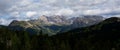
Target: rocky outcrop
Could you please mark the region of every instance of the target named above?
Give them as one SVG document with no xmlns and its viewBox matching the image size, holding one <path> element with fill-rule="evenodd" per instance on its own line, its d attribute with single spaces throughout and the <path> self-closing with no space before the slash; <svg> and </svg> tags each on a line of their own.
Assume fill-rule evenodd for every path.
<svg viewBox="0 0 120 50">
<path fill-rule="evenodd" d="M 32 24 L 26 21 L 20 21 L 14 20 L 8 25 L 11 26 L 20 26 L 26 28 L 28 28 L 34 26 Z"/>
</svg>

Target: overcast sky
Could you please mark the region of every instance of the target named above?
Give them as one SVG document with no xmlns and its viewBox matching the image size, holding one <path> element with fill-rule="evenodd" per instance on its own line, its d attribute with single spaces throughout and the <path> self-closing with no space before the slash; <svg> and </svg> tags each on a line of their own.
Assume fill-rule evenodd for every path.
<svg viewBox="0 0 120 50">
<path fill-rule="evenodd" d="M 111 16 L 120 16 L 120 0 L 0 0 L 0 24 L 6 25 L 10 23 L 11 21 L 16 19 L 17 20 L 27 20 L 36 18 L 42 15 L 59 15 L 72 16 L 87 15 L 96 15 Z"/>
</svg>

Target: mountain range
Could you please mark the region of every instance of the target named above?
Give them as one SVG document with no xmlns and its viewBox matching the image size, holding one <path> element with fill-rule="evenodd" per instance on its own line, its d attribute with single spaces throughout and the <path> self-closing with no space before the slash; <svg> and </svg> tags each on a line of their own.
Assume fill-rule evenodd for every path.
<svg viewBox="0 0 120 50">
<path fill-rule="evenodd" d="M 32 34 L 37 33 L 42 30 L 42 32 L 44 32 L 46 34 L 53 35 L 60 32 L 65 32 L 69 30 L 81 27 L 84 27 L 96 24 L 104 20 L 105 19 L 101 16 L 93 15 L 89 15 L 78 17 L 67 18 L 66 16 L 62 16 L 56 15 L 52 16 L 48 16 L 42 15 L 44 16 L 41 16 L 37 19 L 27 21 L 23 21 L 13 20 L 9 25 L 10 29 L 17 30 L 25 30 L 31 33 Z"/>
<path fill-rule="evenodd" d="M 87 16 L 77 17 L 68 18 L 65 16 L 57 16 L 59 15 L 52 16 L 48 16 L 42 15 L 44 16 L 41 16 L 37 19 L 27 21 L 23 21 L 13 20 L 9 25 L 10 29 L 17 30 L 25 30 L 31 33 L 32 34 L 37 33 L 39 33 L 37 32 L 42 30 L 42 32 L 44 32 L 46 34 L 53 35 L 60 32 L 64 32 L 75 28 L 84 27 L 99 23 L 99 22 L 103 21 L 104 18 L 102 16 L 92 15 L 93 16 L 87 15 L 89 16 L 85 15 Z"/>
</svg>

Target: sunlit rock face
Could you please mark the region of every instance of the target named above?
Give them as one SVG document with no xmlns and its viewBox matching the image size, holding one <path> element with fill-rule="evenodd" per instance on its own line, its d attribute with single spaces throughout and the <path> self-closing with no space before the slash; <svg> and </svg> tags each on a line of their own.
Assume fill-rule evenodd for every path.
<svg viewBox="0 0 120 50">
<path fill-rule="evenodd" d="M 33 25 L 27 21 L 20 21 L 14 20 L 8 25 L 11 26 L 20 26 L 26 28 L 34 26 Z"/>
</svg>

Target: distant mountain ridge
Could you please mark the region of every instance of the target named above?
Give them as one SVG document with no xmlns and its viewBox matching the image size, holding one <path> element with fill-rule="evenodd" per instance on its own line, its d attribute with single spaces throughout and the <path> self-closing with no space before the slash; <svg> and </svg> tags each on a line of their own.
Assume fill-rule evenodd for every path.
<svg viewBox="0 0 120 50">
<path fill-rule="evenodd" d="M 74 29 L 75 28 L 84 27 L 99 23 L 99 22 L 103 21 L 104 18 L 102 16 L 92 15 L 89 16 L 88 14 L 88 16 L 78 17 L 69 18 L 69 19 L 65 16 L 57 16 L 59 15 L 51 16 L 46 16 L 44 15 L 35 20 L 23 21 L 19 21 L 15 20 L 10 23 L 9 26 L 10 27 L 14 28 L 12 29 L 17 28 L 15 26 L 19 27 L 18 26 L 22 27 L 26 29 L 30 29 L 28 28 L 38 30 L 43 30 L 43 32 L 47 32 L 48 33 L 49 31 L 49 34 L 53 33 L 64 32 L 68 30 Z"/>
</svg>

